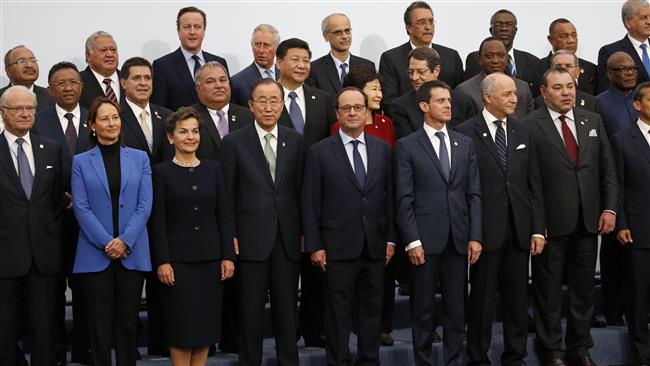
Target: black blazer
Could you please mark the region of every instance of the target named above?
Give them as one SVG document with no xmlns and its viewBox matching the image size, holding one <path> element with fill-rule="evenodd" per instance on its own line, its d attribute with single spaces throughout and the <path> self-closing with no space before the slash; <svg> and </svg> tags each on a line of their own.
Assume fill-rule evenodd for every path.
<svg viewBox="0 0 650 366">
<path fill-rule="evenodd" d="M 311 67 L 309 77 L 305 84 L 324 91 L 334 96 L 335 96 L 343 86 L 339 77 L 340 73 L 335 64 L 330 52 L 322 57 L 311 62 Z M 375 65 L 372 61 L 350 54 L 350 63 L 348 66 L 348 73 L 355 65 L 367 64 L 371 64 L 375 69 Z"/>
<path fill-rule="evenodd" d="M 196 154 L 199 159 L 206 159 L 220 161 L 220 152 L 222 144 L 222 140 L 214 122 L 207 108 L 200 103 L 191 106 L 198 111 L 202 119 L 203 125 L 200 131 L 201 142 Z M 250 110 L 230 102 L 228 110 L 229 133 L 233 132 L 238 129 L 250 124 L 254 123 L 254 116 Z"/>
<path fill-rule="evenodd" d="M 576 124 L 579 162 L 577 168 L 570 162 L 564 143 L 551 118 L 547 108 L 543 107 L 534 111 L 524 118 L 523 122 L 530 127 L 538 158 L 544 197 L 544 204 L 546 215 L 546 225 L 549 237 L 569 235 L 577 229 L 578 219 L 582 219 L 585 227 L 590 233 L 597 233 L 598 218 L 603 210 L 617 211 L 617 182 L 614 161 L 606 131 L 600 116 L 594 113 L 578 108 L 573 109 Z M 581 210 L 583 217 L 578 217 Z"/>
<path fill-rule="evenodd" d="M 88 67 L 80 72 L 81 79 L 84 84 L 79 102 L 81 106 L 87 109 L 89 108 L 94 99 L 100 96 L 106 96 L 103 85 L 98 82 L 89 65 Z M 120 92 L 120 105 L 125 99 L 125 91 L 120 84 L 119 88 Z M 120 70 L 117 69 L 118 79 L 120 78 Z"/>
<path fill-rule="evenodd" d="M 607 77 L 607 59 L 616 52 L 621 51 L 626 53 L 631 56 L 638 68 L 638 74 L 637 84 L 644 82 L 649 81 L 650 77 L 644 66 L 642 61 L 633 45 L 626 34 L 621 40 L 615 42 L 601 47 L 598 54 L 597 77 L 596 94 L 599 94 L 605 91 L 609 88 L 609 81 Z"/>
<path fill-rule="evenodd" d="M 311 147 L 307 156 L 302 196 L 302 213 L 305 236 L 305 252 L 313 252 L 324 249 L 329 260 L 346 260 L 360 258 L 365 245 L 370 258 L 377 260 L 385 258 L 387 242 L 397 243 L 394 228 L 394 202 L 392 166 L 392 151 L 388 144 L 379 138 L 365 134 L 367 157 L 367 173 L 364 186 L 360 186 L 349 160 L 339 133 L 337 133 Z"/>
<path fill-rule="evenodd" d="M 250 65 L 233 76 L 230 81 L 232 94 L 231 98 L 231 102 L 247 108 L 250 97 L 251 88 L 254 82 L 264 77 L 260 73 L 255 63 L 253 61 Z M 279 73 L 276 67 L 274 75 L 276 79 L 279 77 Z"/>
<path fill-rule="evenodd" d="M 47 89 L 33 84 L 33 91 L 36 95 L 37 99 L 37 112 L 41 111 L 50 107 L 54 105 L 55 101 L 54 100 L 49 93 Z M 12 86 L 10 82 L 6 87 L 0 89 L 0 97 L 8 89 Z"/>
<path fill-rule="evenodd" d="M 280 238 L 287 258 L 297 261 L 301 256 L 300 239 L 302 228 L 300 220 L 299 199 L 303 165 L 303 138 L 298 132 L 278 125 L 278 139 L 277 143 L 275 183 L 272 179 L 259 137 L 254 124 L 250 124 L 230 134 L 224 139 L 221 156 L 226 178 L 230 208 L 235 214 L 236 230 L 235 235 L 238 239 L 239 247 L 239 259 L 261 261 L 268 259 L 278 238 Z"/>
<path fill-rule="evenodd" d="M 545 235 L 544 209 L 537 154 L 528 127 L 511 117 L 507 118 L 506 134 L 507 138 L 507 172 L 502 170 L 499 160 L 496 145 L 490 133 L 483 115 L 479 114 L 456 128 L 457 131 L 469 137 L 473 140 L 480 172 L 483 239 L 483 252 L 499 251 L 509 234 L 508 229 L 504 223 L 508 222 L 511 207 L 518 241 L 515 245 L 524 250 L 530 250 L 530 235 L 537 234 Z"/>
<path fill-rule="evenodd" d="M 62 205 L 62 163 L 61 148 L 56 142 L 30 133 L 35 171 L 31 198 L 28 199 L 21 185 L 4 132 L 0 136 L 0 206 L 0 243 L 3 253 L 0 257 L 0 278 L 9 278 L 22 276 L 28 273 L 33 263 L 41 275 L 51 275 L 62 271 L 62 260 L 60 236 Z"/>
<path fill-rule="evenodd" d="M 317 142 L 329 136 L 331 125 L 336 122 L 333 99 L 330 94 L 307 85 L 303 85 L 305 100 L 305 124 L 303 134 L 305 146 L 308 147 Z M 288 110 L 289 105 L 285 104 L 278 122 L 279 125 L 295 129 Z"/>
<path fill-rule="evenodd" d="M 540 94 L 541 77 L 544 71 L 541 71 L 540 60 L 535 56 L 527 52 L 515 49 L 513 51 L 516 67 L 516 78 L 525 81 L 531 90 L 534 97 Z M 468 54 L 466 60 L 466 68 L 464 76 L 464 80 L 466 80 L 481 72 L 479 61 L 478 51 L 475 51 Z"/>
<path fill-rule="evenodd" d="M 580 89 L 576 89 L 576 99 L 575 106 L 579 108 L 587 110 L 594 113 L 601 114 L 602 110 L 601 104 L 596 97 Z M 535 105 L 535 109 L 546 106 L 545 105 L 542 95 L 538 95 L 534 100 Z"/>
<path fill-rule="evenodd" d="M 152 166 L 156 165 L 163 161 L 170 160 L 174 154 L 174 148 L 169 143 L 166 136 L 165 127 L 165 120 L 171 114 L 170 110 L 152 103 L 149 104 L 153 129 L 152 131 L 153 141 L 153 148 L 150 152 L 146 138 L 139 122 L 139 116 L 136 116 L 128 103 L 124 100 L 121 104 L 121 112 L 122 128 L 121 132 L 123 140 L 123 145 L 147 152 L 150 162 Z"/>
<path fill-rule="evenodd" d="M 190 72 L 180 47 L 173 52 L 159 58 L 153 62 L 153 93 L 151 97 L 151 102 L 169 109 L 175 112 L 179 107 L 188 106 L 197 103 L 198 99 L 193 76 Z M 216 61 L 220 63 L 228 70 L 226 60 L 221 57 L 203 51 L 203 57 L 205 62 Z"/>
<path fill-rule="evenodd" d="M 393 115 L 393 124 L 395 131 L 396 139 L 406 136 L 422 127 L 424 120 L 423 114 L 418 105 L 415 91 L 411 90 L 410 92 L 398 98 L 392 103 L 390 108 Z M 452 112 L 452 118 L 448 125 L 451 129 L 474 116 L 477 112 L 470 98 L 462 93 L 451 91 L 452 104 L 451 108 Z"/>
<path fill-rule="evenodd" d="M 580 74 L 578 80 L 578 89 L 583 91 L 588 94 L 596 95 L 597 72 L 597 68 L 595 64 L 586 60 L 579 58 L 579 64 L 581 69 Z M 551 51 L 548 56 L 540 59 L 540 74 L 539 78 L 541 84 L 541 79 L 545 71 L 550 68 L 550 62 L 553 52 Z"/>
<path fill-rule="evenodd" d="M 154 193 L 151 220 L 152 230 L 151 251 L 154 268 L 164 263 L 177 262 L 196 262 L 223 259 L 235 260 L 233 240 L 234 234 L 234 226 L 232 214 L 228 206 L 225 183 L 221 166 L 218 162 L 203 160 L 197 168 L 185 168 L 168 161 L 153 167 L 153 187 Z M 199 189 L 191 190 L 192 185 Z"/>
</svg>

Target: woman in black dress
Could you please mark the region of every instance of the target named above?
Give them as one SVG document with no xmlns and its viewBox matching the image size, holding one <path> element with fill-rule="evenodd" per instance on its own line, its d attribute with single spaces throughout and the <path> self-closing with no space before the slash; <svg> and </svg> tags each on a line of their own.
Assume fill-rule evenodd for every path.
<svg viewBox="0 0 650 366">
<path fill-rule="evenodd" d="M 221 306 L 221 282 L 233 276 L 234 270 L 234 225 L 233 216 L 228 207 L 221 167 L 219 163 L 207 160 L 199 161 L 195 154 L 200 142 L 201 117 L 192 107 L 184 107 L 170 115 L 166 121 L 167 138 L 176 147 L 173 160 L 156 165 L 153 170 L 154 191 L 152 257 L 159 279 L 163 283 L 162 300 L 166 342 L 169 346 L 173 365 L 205 365 L 209 345 L 217 342 L 219 337 Z"/>
</svg>

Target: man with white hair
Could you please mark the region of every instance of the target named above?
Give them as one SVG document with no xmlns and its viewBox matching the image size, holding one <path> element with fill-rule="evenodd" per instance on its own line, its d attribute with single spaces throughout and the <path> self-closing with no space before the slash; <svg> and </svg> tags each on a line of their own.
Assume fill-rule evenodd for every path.
<svg viewBox="0 0 650 366">
<path fill-rule="evenodd" d="M 119 105 L 124 99 L 125 95 L 124 91 L 120 86 L 120 74 L 118 69 L 119 59 L 118 49 L 112 35 L 103 31 L 96 31 L 87 38 L 85 45 L 85 57 L 88 65 L 86 69 L 80 72 L 81 77 L 84 87 L 79 102 L 81 106 L 88 109 L 95 98 L 99 96 L 104 96 L 112 100 Z"/>
</svg>

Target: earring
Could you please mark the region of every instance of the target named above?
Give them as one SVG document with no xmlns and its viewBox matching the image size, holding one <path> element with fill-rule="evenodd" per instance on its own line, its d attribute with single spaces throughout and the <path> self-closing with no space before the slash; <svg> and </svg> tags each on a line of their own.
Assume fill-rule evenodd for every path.
<svg viewBox="0 0 650 366">
<path fill-rule="evenodd" d="M 95 136 L 96 136 L 96 134 L 95 129 L 92 129 L 92 135 Z"/>
</svg>

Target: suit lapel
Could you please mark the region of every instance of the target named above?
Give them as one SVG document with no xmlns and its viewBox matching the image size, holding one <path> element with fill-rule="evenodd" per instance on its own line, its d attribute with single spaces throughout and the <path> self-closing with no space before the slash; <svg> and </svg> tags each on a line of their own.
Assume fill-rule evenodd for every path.
<svg viewBox="0 0 650 366">
<path fill-rule="evenodd" d="M 305 99 L 305 123 L 303 132 L 303 136 L 308 136 L 307 130 L 311 128 L 312 124 L 310 124 L 310 121 L 314 120 L 315 109 L 319 108 L 319 104 L 321 101 L 317 99 L 315 94 L 313 94 L 311 89 L 307 86 L 303 86 L 303 92 Z"/>
<path fill-rule="evenodd" d="M 434 165 L 439 172 L 443 180 L 447 181 L 443 172 L 441 166 L 439 159 L 434 149 L 432 144 L 423 127 L 420 127 L 417 131 L 418 136 L 418 140 L 422 147 L 430 158 L 434 164 Z"/>
<path fill-rule="evenodd" d="M 56 111 L 56 107 L 48 109 L 47 121 L 46 128 L 50 129 L 51 133 L 50 136 L 56 136 L 56 141 L 61 145 L 63 153 L 66 155 L 69 155 L 69 151 L 67 147 L 67 141 L 65 140 L 65 136 L 64 131 L 61 125 L 58 115 Z M 80 120 L 80 127 L 79 131 L 81 134 L 81 123 L 86 123 Z"/>
<path fill-rule="evenodd" d="M 286 140 L 286 132 L 282 129 L 278 128 L 278 138 L 276 150 L 276 163 L 275 182 L 277 186 L 283 177 L 283 175 L 287 162 L 288 154 L 287 156 L 288 143 Z"/>
<path fill-rule="evenodd" d="M 120 174 L 121 178 L 120 189 L 120 195 L 122 195 L 126 187 L 131 170 L 131 165 L 128 163 L 132 160 L 129 157 L 130 151 L 120 145 L 120 170 L 121 170 Z"/>
<path fill-rule="evenodd" d="M 643 79 L 648 80 L 649 78 L 647 71 L 641 59 L 638 54 L 636 49 L 629 39 L 627 35 L 623 37 L 624 48 L 623 46 L 624 51 L 630 55 L 633 59 L 638 68 L 639 72 L 639 80 Z M 650 50 L 648 50 L 649 54 L 650 56 Z"/>
<path fill-rule="evenodd" d="M 186 88 L 191 96 L 196 94 L 195 88 L 195 84 L 192 76 L 188 68 L 187 63 L 182 52 L 179 47 L 176 52 L 176 56 L 174 62 L 176 65 L 175 70 Z M 204 52 L 204 60 L 206 60 Z"/>
<path fill-rule="evenodd" d="M 449 129 L 447 129 L 449 134 L 450 144 L 450 161 L 451 161 L 450 165 L 449 182 L 451 182 L 454 177 L 457 166 L 456 168 L 460 147 L 455 133 Z"/>
<path fill-rule="evenodd" d="M 142 150 L 146 151 L 150 153 L 149 146 L 143 131 L 139 123 L 138 117 L 134 113 L 132 109 L 125 101 L 122 105 L 122 109 L 125 113 L 124 123 L 128 129 L 132 132 L 137 139 L 139 144 L 142 148 Z"/>
<path fill-rule="evenodd" d="M 165 132 L 164 121 L 161 116 L 158 107 L 150 103 L 149 105 L 152 115 L 151 117 L 152 121 L 152 134 L 153 142 L 152 155 L 156 153 L 160 149 L 162 149 L 162 147 L 165 142 Z M 155 123 L 159 121 L 161 123 Z"/>
<path fill-rule="evenodd" d="M 361 187 L 357 179 L 350 162 L 340 135 L 336 133 L 331 140 L 331 146 L 335 157 L 338 161 L 347 177 L 353 183 L 356 188 L 363 192 L 363 187 Z"/>
<path fill-rule="evenodd" d="M 576 109 L 574 109 L 574 114 L 578 145 L 578 162 L 580 165 L 581 157 L 585 156 L 587 147 L 590 143 L 590 139 L 589 134 L 592 129 L 596 131 L 593 127 L 594 125 L 589 121 L 588 117 L 585 116 Z"/>
<path fill-rule="evenodd" d="M 98 81 L 89 65 L 85 70 L 87 77 L 83 80 L 84 88 L 90 89 L 89 93 L 99 96 L 105 96 L 104 90 Z"/>
<path fill-rule="evenodd" d="M 639 127 L 635 123 L 635 126 L 630 130 L 633 143 L 636 146 L 647 161 L 650 162 L 650 146 L 643 135 Z"/>
<path fill-rule="evenodd" d="M 95 146 L 90 152 L 90 158 L 91 164 L 96 173 L 100 180 L 108 196 L 110 197 L 110 192 L 106 172 L 101 153 L 98 146 Z"/>
<path fill-rule="evenodd" d="M 551 141 L 560 154 L 562 155 L 567 163 L 573 165 L 569 159 L 565 144 L 564 143 L 561 136 L 557 130 L 554 122 L 551 118 L 548 110 L 544 110 L 544 115 L 537 118 L 536 122 Z"/>
<path fill-rule="evenodd" d="M 416 131 L 422 127 L 423 119 L 422 113 L 419 109 L 419 106 L 416 98 L 416 94 L 414 90 L 411 90 L 408 95 L 409 95 L 408 100 L 408 105 L 406 105 L 409 122 L 411 125 L 412 131 Z M 420 123 L 418 126 L 418 122 Z"/>
<path fill-rule="evenodd" d="M 498 154 L 495 143 L 488 128 L 486 123 L 487 123 L 482 115 L 479 115 L 479 120 L 476 121 L 475 126 L 475 133 L 477 134 L 478 138 L 484 145 L 499 167 L 501 167 L 501 163 Z M 508 135 L 508 146 L 512 145 L 511 141 Z"/>
<path fill-rule="evenodd" d="M 342 85 L 340 80 L 338 71 L 335 63 L 332 59 L 331 55 L 325 55 L 324 62 L 326 66 L 325 70 L 328 77 L 335 90 L 340 89 Z"/>
<path fill-rule="evenodd" d="M 244 123 L 240 115 L 239 115 L 237 106 L 232 103 L 229 104 L 227 119 L 228 117 L 229 133 L 230 133 L 242 127 Z"/>
<path fill-rule="evenodd" d="M 257 164 L 259 169 L 265 177 L 270 186 L 274 186 L 273 180 L 270 174 L 270 170 L 256 130 L 253 124 L 246 131 L 248 142 L 246 146 L 250 153 L 253 161 Z M 279 160 L 280 140 L 281 136 L 278 130 L 278 144 L 276 150 L 276 181 L 279 179 L 277 163 Z"/>
<path fill-rule="evenodd" d="M 214 142 L 215 146 L 220 147 L 222 141 L 211 114 L 205 106 L 201 105 L 201 109 L 200 113 L 201 113 L 204 120 L 204 127 Z"/>
<path fill-rule="evenodd" d="M 367 165 L 366 169 L 367 173 L 366 176 L 364 189 L 370 187 L 376 177 L 378 168 L 376 166 L 378 162 L 375 158 L 377 151 L 377 142 L 372 140 L 367 137 L 369 137 L 366 133 L 364 137 L 365 138 L 367 157 Z"/>
<path fill-rule="evenodd" d="M 78 131 L 79 131 L 77 139 L 77 143 L 75 151 L 76 154 L 85 151 L 88 145 L 89 133 L 87 121 L 88 115 L 88 111 L 84 108 L 80 107 L 80 120 L 79 127 Z"/>
<path fill-rule="evenodd" d="M 13 162 L 12 154 L 5 136 L 4 132 L 0 134 L 0 160 L 6 172 L 6 176 L 13 182 L 18 192 L 26 199 L 27 199 L 19 179 L 15 166 Z"/>
</svg>

